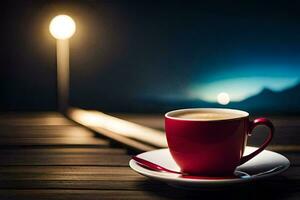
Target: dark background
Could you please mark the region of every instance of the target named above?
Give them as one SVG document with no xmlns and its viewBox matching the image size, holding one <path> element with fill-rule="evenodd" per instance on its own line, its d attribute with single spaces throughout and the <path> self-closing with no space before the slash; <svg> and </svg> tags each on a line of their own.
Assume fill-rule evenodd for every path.
<svg viewBox="0 0 300 200">
<path fill-rule="evenodd" d="M 206 92 L 209 84 L 219 81 L 221 86 L 223 81 L 241 78 L 245 79 L 242 85 L 234 83 L 234 87 L 246 91 L 255 85 L 257 79 L 270 79 L 269 84 L 262 83 L 257 93 L 237 102 L 230 103 L 227 107 L 243 109 L 259 113 L 280 113 L 300 114 L 300 88 L 298 80 L 300 76 L 300 24 L 299 3 L 291 1 L 206 1 L 116 1 L 26 1 L 1 2 L 1 46 L 0 50 L 1 68 L 1 90 L 0 107 L 2 111 L 13 110 L 56 110 L 56 68 L 55 41 L 49 33 L 48 26 L 52 17 L 58 14 L 67 14 L 73 17 L 77 25 L 77 31 L 71 40 L 71 105 L 110 112 L 164 112 L 171 109 L 186 107 L 222 107 L 214 102 L 208 102 L 200 96 Z M 267 84 L 275 85 L 281 89 L 276 90 Z M 286 86 L 286 81 L 295 80 Z"/>
</svg>

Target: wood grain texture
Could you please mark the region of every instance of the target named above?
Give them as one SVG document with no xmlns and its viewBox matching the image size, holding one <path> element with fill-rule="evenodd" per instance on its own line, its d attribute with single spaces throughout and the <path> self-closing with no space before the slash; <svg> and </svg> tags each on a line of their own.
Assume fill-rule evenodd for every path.
<svg viewBox="0 0 300 200">
<path fill-rule="evenodd" d="M 112 200 L 117 199 L 124 200 L 133 199 L 137 200 L 178 199 L 244 199 L 248 200 L 265 199 L 276 199 L 274 200 L 285 199 L 294 200 L 298 199 L 300 193 L 299 190 L 289 189 L 280 185 L 276 186 L 277 192 L 275 193 L 273 189 L 271 189 L 267 186 L 260 184 L 249 184 L 247 188 L 243 188 L 237 187 L 224 190 L 210 191 L 205 191 L 197 190 L 195 191 L 181 190 L 169 187 L 163 187 L 159 190 L 148 190 L 142 186 L 141 186 L 143 190 L 90 190 L 61 190 L 55 189 L 47 190 L 43 189 L 33 190 L 0 190 L 0 199 L 50 199 L 61 200 L 70 199 L 77 200 L 107 199 Z"/>
<path fill-rule="evenodd" d="M 164 133 L 158 130 L 147 127 L 111 116 L 96 110 L 87 110 L 76 108 L 69 108 L 67 112 L 67 116 L 74 121 L 103 136 L 110 139 L 127 146 L 129 148 L 139 151 L 148 151 L 153 150 L 158 147 L 162 148 L 167 146 L 167 142 Z"/>
<path fill-rule="evenodd" d="M 0 161 L 0 166 L 9 166 L 16 165 L 25 166 L 25 165 L 29 166 L 48 165 L 48 166 L 55 165 L 70 165 L 74 166 L 74 165 L 97 166 L 128 166 L 129 156 L 125 155 L 86 155 L 88 154 L 80 155 L 62 155 L 58 154 L 54 155 L 41 155 L 43 156 L 35 155 L 37 156 L 31 155 L 20 155 L 6 155 L 5 156 L 1 155 L 0 157 L 1 163 Z"/>
<path fill-rule="evenodd" d="M 109 190 L 113 189 L 116 190 L 143 190 L 145 186 L 149 190 L 158 190 L 167 187 L 165 184 L 150 180 L 134 172 L 127 167 L 79 167 L 57 166 L 54 167 L 44 166 L 37 167 L 25 166 L 21 172 L 19 167 L 11 167 L 8 169 L 4 167 L 0 167 L 0 187 L 8 189 L 54 189 L 52 188 L 61 189 L 86 189 Z M 267 180 L 256 182 L 259 184 L 284 185 L 285 183 L 289 185 L 290 189 L 300 187 L 300 176 L 298 172 L 299 167 L 292 167 L 291 169 L 280 175 Z M 248 187 L 250 184 L 243 184 L 243 187 Z"/>
<path fill-rule="evenodd" d="M 35 148 L 10 148 L 4 149 L 6 148 L 1 148 L 0 153 L 0 155 L 8 155 L 6 156 L 15 155 L 20 155 L 33 156 L 40 155 L 38 156 L 65 155 L 82 155 L 80 156 L 89 155 L 99 156 L 106 155 L 108 156 L 112 154 L 120 155 L 124 155 L 127 153 L 126 149 L 114 148 L 89 148 L 75 147 L 77 148 L 64 146 L 62 147 L 58 147 L 52 146 L 48 148 L 41 146 L 43 147 Z"/>
<path fill-rule="evenodd" d="M 51 126 L 70 125 L 74 125 L 74 122 L 71 121 L 67 119 L 62 115 L 58 113 L 8 113 L 4 114 L 0 114 L 0 125 L 3 126 L 15 126 L 13 127 L 20 126 Z"/>
<path fill-rule="evenodd" d="M 93 137 L 96 135 L 90 131 L 89 132 L 86 128 L 73 125 L 67 126 L 50 126 L 44 125 L 46 126 L 12 126 L 14 127 L 8 126 L 0 126 L 0 134 L 1 138 L 56 138 L 67 137 L 71 138 L 73 137 L 77 138 L 81 137 Z"/>
<path fill-rule="evenodd" d="M 74 200 L 105 199 L 122 199 L 126 200 L 135 199 L 141 200 L 156 199 L 224 199 L 267 199 L 300 199 L 300 153 L 294 150 L 298 148 L 300 136 L 298 137 L 299 119 L 294 117 L 291 121 L 276 119 L 278 124 L 276 136 L 270 149 L 278 150 L 290 159 L 291 165 L 289 170 L 278 176 L 264 180 L 247 184 L 243 184 L 214 191 L 201 190 L 191 191 L 175 188 L 163 183 L 151 180 L 134 172 L 128 166 L 129 156 L 127 150 L 110 146 L 110 140 L 97 137 L 93 132 L 77 125 L 57 113 L 12 113 L 0 115 L 0 199 L 8 200 L 19 199 L 48 199 L 63 200 L 70 199 Z M 265 130 L 259 127 L 250 140 L 251 144 L 259 145 L 264 138 Z M 136 117 L 144 124 L 148 124 L 147 119 Z M 151 124 L 158 124 L 155 117 L 151 117 Z"/>
<path fill-rule="evenodd" d="M 103 140 L 96 140 L 92 138 L 71 138 L 73 137 L 68 138 L 64 137 L 66 138 L 2 138 L 0 142 L 1 147 L 6 146 L 23 146 L 28 145 L 32 146 L 41 145 L 54 145 L 52 146 L 59 145 L 78 145 L 88 145 L 99 146 L 108 145 L 108 142 Z"/>
</svg>

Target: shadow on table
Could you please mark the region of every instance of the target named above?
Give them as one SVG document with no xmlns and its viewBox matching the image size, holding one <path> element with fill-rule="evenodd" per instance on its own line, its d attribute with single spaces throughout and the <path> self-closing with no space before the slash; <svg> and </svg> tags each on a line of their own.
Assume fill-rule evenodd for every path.
<svg viewBox="0 0 300 200">
<path fill-rule="evenodd" d="M 146 181 L 140 184 L 141 189 L 150 195 L 154 197 L 153 199 L 159 198 L 164 199 L 198 199 L 209 198 L 209 200 L 214 199 L 242 199 L 244 200 L 251 199 L 255 200 L 260 199 L 270 199 L 274 200 L 289 199 L 297 199 L 300 194 L 300 182 L 296 180 L 290 180 L 284 177 L 277 177 L 275 181 L 271 179 L 262 181 L 252 182 L 245 184 L 233 186 L 228 187 L 220 189 L 195 189 L 191 190 L 187 189 L 176 188 L 160 182 L 152 181 Z"/>
</svg>

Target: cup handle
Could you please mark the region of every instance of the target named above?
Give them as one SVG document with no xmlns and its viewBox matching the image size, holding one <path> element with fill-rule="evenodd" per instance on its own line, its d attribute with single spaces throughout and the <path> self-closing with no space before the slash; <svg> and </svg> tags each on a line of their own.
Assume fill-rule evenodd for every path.
<svg viewBox="0 0 300 200">
<path fill-rule="evenodd" d="M 268 145 L 272 139 L 275 131 L 274 126 L 271 121 L 265 118 L 258 118 L 253 121 L 250 121 L 248 135 L 251 136 L 251 133 L 256 126 L 263 125 L 267 126 L 270 130 L 267 138 L 263 144 L 257 150 L 246 156 L 243 156 L 240 161 L 240 165 L 243 164 L 251 159 L 257 155 L 265 149 Z"/>
</svg>

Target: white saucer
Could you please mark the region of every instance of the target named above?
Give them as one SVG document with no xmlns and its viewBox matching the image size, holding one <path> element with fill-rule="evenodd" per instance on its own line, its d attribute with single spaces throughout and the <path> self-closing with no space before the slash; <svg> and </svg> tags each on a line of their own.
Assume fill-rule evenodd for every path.
<svg viewBox="0 0 300 200">
<path fill-rule="evenodd" d="M 146 168 L 140 165 L 135 161 L 131 159 L 129 163 L 130 167 L 135 171 L 143 175 L 153 179 L 165 182 L 168 184 L 179 187 L 198 188 L 211 188 L 248 182 L 269 177 L 279 174 L 286 170 L 289 167 L 290 163 L 288 159 L 282 155 L 268 150 L 264 150 L 264 151 L 246 163 L 238 167 L 236 170 L 242 172 L 249 174 L 251 176 L 246 176 L 220 179 L 204 178 L 183 177 L 180 175 L 172 173 L 154 171 Z M 180 171 L 180 169 L 173 159 L 168 149 L 161 149 L 147 152 L 138 155 L 138 157 L 149 161 L 175 171 Z M 247 146 L 245 150 L 245 156 L 258 148 Z"/>
</svg>

